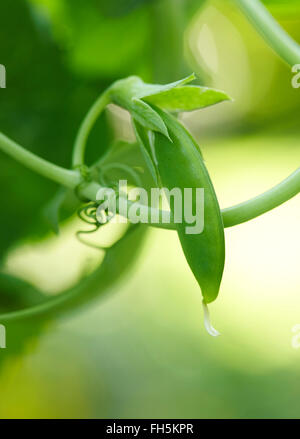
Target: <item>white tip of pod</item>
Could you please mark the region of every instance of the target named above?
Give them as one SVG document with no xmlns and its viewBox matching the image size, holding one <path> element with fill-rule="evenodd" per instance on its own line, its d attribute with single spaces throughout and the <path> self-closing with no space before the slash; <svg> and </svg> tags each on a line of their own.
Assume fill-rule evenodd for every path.
<svg viewBox="0 0 300 439">
<path fill-rule="evenodd" d="M 204 314 L 204 324 L 205 328 L 209 335 L 216 337 L 221 335 L 212 325 L 210 320 L 210 316 L 207 304 L 203 300 L 202 302 Z"/>
</svg>

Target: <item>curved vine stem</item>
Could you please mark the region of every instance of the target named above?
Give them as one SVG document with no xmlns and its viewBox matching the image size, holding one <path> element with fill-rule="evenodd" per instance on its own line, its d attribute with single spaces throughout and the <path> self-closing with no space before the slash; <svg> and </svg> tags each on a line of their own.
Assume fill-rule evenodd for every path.
<svg viewBox="0 0 300 439">
<path fill-rule="evenodd" d="M 73 152 L 72 165 L 74 168 L 80 166 L 84 164 L 84 158 L 87 140 L 90 132 L 100 114 L 101 114 L 110 101 L 109 92 L 108 88 L 97 100 L 94 104 L 90 109 L 80 126 L 75 142 Z"/>
<path fill-rule="evenodd" d="M 290 35 L 283 29 L 264 5 L 258 0 L 233 0 L 240 9 L 265 40 L 282 59 L 291 66 L 300 63 L 300 45 L 290 37 Z"/>
<path fill-rule="evenodd" d="M 0 132 L 0 150 L 1 150 L 28 168 L 53 181 L 66 187 L 73 189 L 80 183 L 80 176 L 78 172 L 66 169 L 51 163 L 47 160 L 43 159 L 28 151 Z"/>
<path fill-rule="evenodd" d="M 98 183 L 94 181 L 85 183 L 81 181 L 80 174 L 76 171 L 68 170 L 58 166 L 38 157 L 0 133 L 0 149 L 30 169 L 52 180 L 57 183 L 72 189 L 80 188 L 80 195 L 92 201 L 96 201 L 98 192 L 102 186 Z M 231 227 L 250 220 L 284 203 L 296 195 L 300 192 L 300 168 L 299 168 L 287 178 L 271 189 L 258 196 L 234 206 L 222 210 L 224 227 Z M 157 223 L 152 223 L 150 218 L 157 216 L 151 214 L 153 208 L 137 203 L 141 211 L 141 215 L 144 219 L 143 222 L 155 227 L 167 229 L 175 229 L 174 223 L 163 223 L 161 220 Z M 129 208 L 134 203 L 124 198 L 122 198 Z M 161 210 L 158 218 L 163 218 L 164 216 Z"/>
<path fill-rule="evenodd" d="M 230 227 L 254 218 L 274 208 L 287 201 L 300 192 L 300 167 L 292 175 L 268 191 L 256 197 L 238 205 L 222 210 L 223 219 L 224 223 L 224 227 Z M 7 322 L 17 319 L 38 316 L 64 307 L 64 305 L 72 306 L 74 300 L 80 296 L 82 292 L 88 289 L 80 286 L 69 290 L 62 294 L 50 299 L 39 305 L 24 310 L 8 313 L 10 314 L 0 315 L 1 322 Z M 98 183 L 93 182 L 88 184 L 83 190 L 84 195 L 94 199 L 97 192 L 101 187 Z M 175 224 L 171 223 L 167 224 L 163 223 L 150 224 L 151 226 L 173 230 L 175 229 Z M 146 206 L 139 205 L 146 215 L 151 216 L 151 210 Z M 100 275 L 96 273 L 96 279 L 101 279 Z M 106 271 L 103 267 L 101 274 Z M 95 278 L 92 275 L 91 279 Z"/>
<path fill-rule="evenodd" d="M 222 209 L 222 214 L 224 226 L 226 228 L 231 227 L 246 222 L 259 216 L 277 207 L 300 193 L 300 167 L 284 180 L 269 190 L 251 199 L 228 208 Z M 142 222 L 154 227 L 172 230 L 175 230 L 176 226 L 172 220 L 168 223 L 161 222 L 161 218 L 165 216 L 161 210 L 159 212 L 159 222 L 151 223 L 151 218 L 157 218 L 157 212 L 152 212 L 154 209 L 136 202 L 129 201 L 125 198 L 122 198 L 122 202 L 127 203 L 128 208 L 134 204 L 140 209 L 140 215 L 143 219 Z M 82 188 L 82 194 L 86 197 L 96 200 L 96 195 L 101 186 L 94 182 Z"/>
<path fill-rule="evenodd" d="M 275 208 L 299 194 L 300 190 L 300 168 L 299 168 L 291 174 L 291 175 L 268 191 L 249 200 L 228 208 L 223 209 L 222 212 L 224 227 L 231 227 L 253 219 Z"/>
</svg>

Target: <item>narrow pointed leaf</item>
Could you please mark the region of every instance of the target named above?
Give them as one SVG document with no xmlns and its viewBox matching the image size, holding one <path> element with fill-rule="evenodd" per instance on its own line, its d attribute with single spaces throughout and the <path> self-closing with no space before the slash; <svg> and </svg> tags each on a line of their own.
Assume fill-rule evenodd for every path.
<svg viewBox="0 0 300 439">
<path fill-rule="evenodd" d="M 143 98 L 144 101 L 170 111 L 192 111 L 213 105 L 225 101 L 230 100 L 230 97 L 225 93 L 221 91 L 205 87 L 193 86 L 182 86 L 163 91 L 156 94 L 149 95 Z"/>
<path fill-rule="evenodd" d="M 139 99 L 132 99 L 132 114 L 133 118 L 137 120 L 140 124 L 149 130 L 155 131 L 160 133 L 169 138 L 168 130 L 165 124 L 161 118 L 156 111 L 152 108 L 145 102 Z"/>
<path fill-rule="evenodd" d="M 178 87 L 183 86 L 191 82 L 196 79 L 196 77 L 194 73 L 190 75 L 189 76 L 177 81 L 167 84 L 163 85 L 157 84 L 150 84 L 142 83 L 142 86 L 138 95 L 139 98 L 143 99 L 146 97 L 154 95 L 171 90 Z"/>
<path fill-rule="evenodd" d="M 136 121 L 134 121 L 134 128 L 136 136 L 146 163 L 154 181 L 157 183 L 158 180 L 156 168 L 151 152 L 151 150 L 149 140 L 147 134 L 141 125 Z"/>
</svg>

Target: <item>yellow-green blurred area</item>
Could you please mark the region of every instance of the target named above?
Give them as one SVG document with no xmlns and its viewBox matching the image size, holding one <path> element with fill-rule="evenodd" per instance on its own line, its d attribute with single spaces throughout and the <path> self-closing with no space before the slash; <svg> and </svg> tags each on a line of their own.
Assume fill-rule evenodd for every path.
<svg viewBox="0 0 300 439">
<path fill-rule="evenodd" d="M 300 213 L 298 196 L 276 209 L 252 221 L 226 230 L 226 265 L 219 297 L 210 307 L 212 322 L 222 335 L 217 338 L 210 337 L 204 330 L 200 290 L 185 260 L 175 232 L 150 229 L 138 257 L 119 281 L 103 293 L 94 286 L 99 299 L 72 314 L 39 321 L 33 319 L 7 327 L 7 349 L 0 349 L 0 418 L 23 418 L 300 418 L 300 354 L 293 329 L 300 321 Z M 0 90 L 0 130 L 37 154 L 60 165 L 69 166 L 72 147 L 78 125 L 97 96 L 114 80 L 132 74 L 141 75 L 145 81 L 169 82 L 195 70 L 199 83 L 225 90 L 235 101 L 180 116 L 199 142 L 222 208 L 241 202 L 272 187 L 296 169 L 300 161 L 300 89 L 292 89 L 292 70 L 276 56 L 232 3 L 224 0 L 83 1 L 51 0 L 14 1 L 2 0 L 0 19 L 0 63 L 7 67 L 7 88 Z M 80 281 L 81 276 L 94 270 L 104 257 L 102 252 L 83 245 L 75 237 L 76 230 L 86 227 L 66 207 L 60 236 L 54 235 L 44 223 L 41 212 L 58 188 L 1 154 L 0 160 L 1 204 L 0 226 L 1 272 L 28 282 L 48 298 Z M 114 136 L 133 139 L 127 116 L 113 108 L 98 123 L 89 142 L 90 160 L 97 158 Z M 265 1 L 286 30 L 300 43 L 300 1 Z M 120 232 L 119 225 L 108 225 L 88 239 L 105 244 L 111 243 Z M 0 312 L 9 310 L 6 287 L 0 284 Z"/>
</svg>

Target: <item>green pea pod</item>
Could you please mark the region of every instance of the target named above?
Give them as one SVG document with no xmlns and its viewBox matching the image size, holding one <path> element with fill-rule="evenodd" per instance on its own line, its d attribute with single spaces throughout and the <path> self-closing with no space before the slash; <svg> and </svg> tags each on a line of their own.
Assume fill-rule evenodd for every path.
<svg viewBox="0 0 300 439">
<path fill-rule="evenodd" d="M 154 146 L 158 173 L 160 177 L 162 186 L 170 190 L 175 187 L 180 188 L 183 195 L 185 188 L 192 188 L 193 192 L 192 203 L 194 213 L 197 207 L 195 197 L 196 188 L 204 188 L 204 227 L 202 232 L 198 234 L 186 234 L 187 229 L 190 225 L 183 216 L 182 222 L 177 224 L 177 230 L 185 256 L 190 267 L 201 288 L 204 303 L 209 303 L 215 300 L 218 294 L 224 268 L 225 254 L 224 229 L 219 204 L 210 178 L 198 145 L 192 137 L 178 121 L 171 115 L 155 107 L 167 127 L 171 141 L 165 136 L 156 132 L 154 136 Z M 170 207 L 172 212 L 172 203 Z"/>
</svg>

